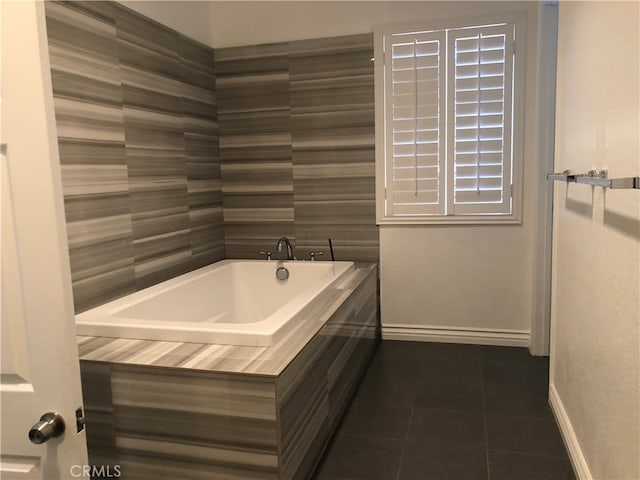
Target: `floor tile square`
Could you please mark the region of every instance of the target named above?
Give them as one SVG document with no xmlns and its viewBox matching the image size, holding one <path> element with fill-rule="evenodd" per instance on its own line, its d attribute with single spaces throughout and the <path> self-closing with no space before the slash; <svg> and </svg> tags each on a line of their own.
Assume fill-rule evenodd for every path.
<svg viewBox="0 0 640 480">
<path fill-rule="evenodd" d="M 510 385 L 485 383 L 484 387 L 485 403 L 485 410 L 488 412 L 511 415 L 548 418 L 552 418 L 553 416 L 548 400 L 548 394 L 546 389 L 536 389 L 520 387 L 515 387 Z"/>
<path fill-rule="evenodd" d="M 554 419 L 515 416 L 487 413 L 488 448 L 495 450 L 500 450 L 539 455 L 566 457 L 566 450 Z"/>
<path fill-rule="evenodd" d="M 570 462 L 566 458 L 538 456 L 511 452 L 492 451 L 489 451 L 489 460 L 490 480 L 576 480 Z"/>
<path fill-rule="evenodd" d="M 489 362 L 483 364 L 483 378 L 486 383 L 498 384 L 523 388 L 529 388 L 547 390 L 549 381 L 548 373 L 549 369 L 547 360 L 539 357 L 530 357 L 529 361 L 521 361 L 509 363 L 503 362 Z"/>
<path fill-rule="evenodd" d="M 405 452 L 400 471 L 399 480 L 488 480 L 486 450 L 479 448 L 472 449 L 462 448 L 443 449 L 439 448 L 426 448 L 420 444 L 410 444 Z"/>
<path fill-rule="evenodd" d="M 418 389 L 419 371 L 412 369 L 398 369 L 385 365 L 376 365 L 372 364 L 368 368 L 356 393 L 356 397 L 366 401 L 384 403 L 394 405 L 410 407 L 415 403 Z"/>
<path fill-rule="evenodd" d="M 399 371 L 403 370 L 416 371 L 421 370 L 425 360 L 429 344 L 421 342 L 385 341 L 381 341 L 371 361 L 371 367 L 378 367 L 383 366 L 386 368 L 392 368 Z"/>
<path fill-rule="evenodd" d="M 356 398 L 348 410 L 340 426 L 340 432 L 345 434 L 365 436 L 395 440 L 405 441 L 408 435 L 409 425 L 412 416 L 413 408 L 411 407 L 365 401 Z"/>
<path fill-rule="evenodd" d="M 532 357 L 527 347 L 486 346 L 483 346 L 481 355 L 483 364 L 485 363 L 500 362 L 512 363 L 519 362 L 529 362 Z"/>
<path fill-rule="evenodd" d="M 448 409 L 471 410 L 481 410 L 483 406 L 482 375 L 479 364 L 473 365 L 462 363 L 439 362 L 432 364 L 422 372 L 415 405 L 422 407 Z"/>
<path fill-rule="evenodd" d="M 433 362 L 437 362 L 460 363 L 476 365 L 481 364 L 483 346 L 470 344 L 461 344 L 434 342 L 424 342 L 423 353 L 427 366 Z"/>
<path fill-rule="evenodd" d="M 347 478 L 357 480 L 396 480 L 404 447 L 404 442 L 340 434 L 334 437 L 333 443 L 318 470 L 314 479 L 318 480 Z"/>
<path fill-rule="evenodd" d="M 483 412 L 434 409 L 415 407 L 408 437 L 409 443 L 418 443 L 428 447 L 439 448 L 464 447 L 462 446 L 485 448 L 485 430 Z"/>
</svg>

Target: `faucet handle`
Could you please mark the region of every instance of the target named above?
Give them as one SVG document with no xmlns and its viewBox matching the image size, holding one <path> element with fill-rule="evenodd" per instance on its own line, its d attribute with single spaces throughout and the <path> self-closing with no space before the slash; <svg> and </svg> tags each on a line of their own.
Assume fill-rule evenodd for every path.
<svg viewBox="0 0 640 480">
<path fill-rule="evenodd" d="M 313 252 L 313 251 L 309 253 L 309 257 L 310 261 L 315 261 L 315 257 L 324 255 L 324 253 L 323 251 Z"/>
<path fill-rule="evenodd" d="M 260 251 L 259 254 L 263 256 L 266 256 L 266 260 L 268 261 L 272 260 L 271 259 L 272 252 L 268 251 Z"/>
</svg>

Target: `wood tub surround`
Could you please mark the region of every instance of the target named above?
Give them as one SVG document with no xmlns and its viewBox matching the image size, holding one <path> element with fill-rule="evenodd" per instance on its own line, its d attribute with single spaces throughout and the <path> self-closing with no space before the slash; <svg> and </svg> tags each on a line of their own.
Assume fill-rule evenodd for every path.
<svg viewBox="0 0 640 480">
<path fill-rule="evenodd" d="M 377 299 L 377 267 L 372 264 L 359 264 L 354 272 L 340 284 L 325 291 L 306 307 L 305 320 L 294 327 L 281 341 L 270 347 L 249 347 L 91 337 L 78 337 L 90 461 L 94 465 L 121 465 L 122 478 L 138 480 L 166 478 L 199 479 L 309 479 L 361 378 L 380 336 Z"/>
</svg>

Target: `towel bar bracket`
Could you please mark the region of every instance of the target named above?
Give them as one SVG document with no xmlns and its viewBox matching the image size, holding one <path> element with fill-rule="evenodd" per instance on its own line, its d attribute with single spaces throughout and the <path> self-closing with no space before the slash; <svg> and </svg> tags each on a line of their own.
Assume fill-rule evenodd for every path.
<svg viewBox="0 0 640 480">
<path fill-rule="evenodd" d="M 560 173 L 550 173 L 546 175 L 547 179 L 558 181 L 572 182 L 613 189 L 640 189 L 640 176 L 636 177 L 608 178 L 608 172 L 606 169 L 600 170 L 592 169 L 585 173 L 581 174 L 574 174 L 569 170 L 565 170 Z"/>
</svg>

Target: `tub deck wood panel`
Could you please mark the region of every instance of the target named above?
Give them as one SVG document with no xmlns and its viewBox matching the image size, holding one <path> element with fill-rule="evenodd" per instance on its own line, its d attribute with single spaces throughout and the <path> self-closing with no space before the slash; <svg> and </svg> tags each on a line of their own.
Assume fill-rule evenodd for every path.
<svg viewBox="0 0 640 480">
<path fill-rule="evenodd" d="M 325 291 L 305 308 L 304 320 L 295 325 L 286 337 L 272 347 L 249 347 L 91 337 L 78 337 L 85 403 L 90 462 L 95 465 L 120 465 L 122 478 L 139 480 L 162 478 L 200 479 L 307 479 L 315 467 L 354 391 L 379 338 L 380 331 L 377 310 L 377 271 L 375 265 L 361 264 L 340 283 Z"/>
</svg>

